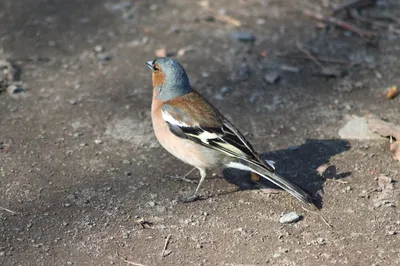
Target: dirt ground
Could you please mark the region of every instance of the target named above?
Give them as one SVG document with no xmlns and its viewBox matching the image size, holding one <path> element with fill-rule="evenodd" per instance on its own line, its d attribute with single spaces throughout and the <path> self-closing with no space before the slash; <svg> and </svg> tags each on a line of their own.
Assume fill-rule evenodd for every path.
<svg viewBox="0 0 400 266">
<path fill-rule="evenodd" d="M 394 160 L 388 150 L 388 140 L 343 140 L 337 133 L 348 117 L 370 112 L 400 125 L 400 97 L 388 101 L 385 89 L 400 82 L 400 36 L 353 20 L 348 21 L 361 27 L 382 33 L 377 46 L 351 32 L 328 25 L 318 29 L 318 22 L 303 15 L 297 2 L 270 0 L 210 1 L 219 14 L 226 14 L 242 23 L 240 27 L 214 19 L 214 13 L 198 5 L 196 1 L 170 0 L 166 1 L 42 0 L 19 1 L 3 0 L 0 4 L 0 58 L 9 58 L 19 69 L 23 92 L 11 94 L 4 90 L 0 94 L 0 207 L 15 211 L 0 210 L 0 265 L 129 265 L 127 261 L 147 265 L 400 265 L 400 218 L 398 186 L 383 196 L 376 179 L 382 174 L 399 181 L 400 162 Z M 191 170 L 162 149 L 153 136 L 150 117 L 152 87 L 150 73 L 144 62 L 155 58 L 155 51 L 162 48 L 176 56 L 188 72 L 192 85 L 221 110 L 267 158 L 276 160 L 277 171 L 323 199 L 321 213 L 333 227 L 329 227 L 316 215 L 305 211 L 297 201 L 286 193 L 259 189 L 243 174 L 226 170 L 210 175 L 201 190 L 206 199 L 190 203 L 179 203 L 176 198 L 193 192 L 197 185 L 170 178 Z M 295 57 L 307 57 L 298 49 L 299 45 L 317 56 L 344 61 L 339 64 L 319 61 L 326 67 L 335 67 L 346 71 L 337 77 L 321 76 L 321 68 L 311 60 Z M 400 2 L 387 0 L 362 10 L 369 18 L 388 14 L 399 18 Z M 315 170 L 325 163 L 336 165 L 338 173 L 337 179 L 323 179 Z M 304 219 L 292 224 L 280 224 L 280 214 L 291 210 L 301 214 Z M 233 34 L 239 30 L 253 33 L 254 41 L 242 42 Z M 316 9 L 340 1 L 303 1 Z M 270 85 L 263 76 L 280 72 L 280 80 Z M 161 254 L 168 235 L 169 242 L 163 258 Z M 292 67 L 289 72 L 280 70 L 283 65 Z M 190 176 L 194 181 L 199 177 L 196 172 Z"/>
</svg>

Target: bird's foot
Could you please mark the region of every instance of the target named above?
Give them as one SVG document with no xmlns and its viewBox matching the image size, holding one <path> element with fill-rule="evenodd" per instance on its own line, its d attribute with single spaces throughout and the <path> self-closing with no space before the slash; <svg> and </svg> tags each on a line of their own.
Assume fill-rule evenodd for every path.
<svg viewBox="0 0 400 266">
<path fill-rule="evenodd" d="M 188 203 L 193 202 L 199 200 L 203 200 L 207 198 L 197 194 L 190 196 L 180 196 L 176 199 L 180 202 L 183 203 Z"/>
</svg>

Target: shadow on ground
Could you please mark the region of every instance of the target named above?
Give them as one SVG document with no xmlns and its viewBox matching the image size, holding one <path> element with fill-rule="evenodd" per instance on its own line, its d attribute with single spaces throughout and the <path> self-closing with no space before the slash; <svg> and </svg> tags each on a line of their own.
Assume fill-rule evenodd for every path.
<svg viewBox="0 0 400 266">
<path fill-rule="evenodd" d="M 315 198 L 317 206 L 322 207 L 322 199 L 320 195 L 323 190 L 325 179 L 320 176 L 316 170 L 318 166 L 329 163 L 331 157 L 346 151 L 350 149 L 350 143 L 345 140 L 336 139 L 326 140 L 321 140 L 309 139 L 302 145 L 286 149 L 263 153 L 262 158 L 275 161 L 275 165 L 277 173 L 293 181 Z M 252 189 L 258 189 L 260 186 L 251 180 L 250 172 L 233 169 L 224 169 L 223 174 L 224 179 L 233 184 L 237 185 L 241 190 Z M 267 187 L 276 188 L 276 186 L 267 180 L 260 180 L 262 185 Z M 344 178 L 350 176 L 351 172 L 339 173 L 334 178 Z"/>
</svg>

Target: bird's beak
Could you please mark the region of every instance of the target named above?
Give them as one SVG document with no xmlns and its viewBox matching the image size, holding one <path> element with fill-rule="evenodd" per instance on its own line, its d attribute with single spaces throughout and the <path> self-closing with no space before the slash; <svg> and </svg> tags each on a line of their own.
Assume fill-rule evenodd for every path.
<svg viewBox="0 0 400 266">
<path fill-rule="evenodd" d="M 153 64 L 152 66 L 153 61 L 147 61 L 146 63 L 149 68 L 152 69 L 153 69 Z"/>
</svg>

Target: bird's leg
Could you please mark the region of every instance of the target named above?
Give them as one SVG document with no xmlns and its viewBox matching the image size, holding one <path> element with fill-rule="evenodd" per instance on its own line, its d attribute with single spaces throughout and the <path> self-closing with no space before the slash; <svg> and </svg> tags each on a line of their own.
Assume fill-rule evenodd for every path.
<svg viewBox="0 0 400 266">
<path fill-rule="evenodd" d="M 205 179 L 206 175 L 206 170 L 201 168 L 198 168 L 198 169 L 200 173 L 201 178 L 199 182 L 197 187 L 193 196 L 197 196 L 197 194 L 201 186 Z"/>
<path fill-rule="evenodd" d="M 190 183 L 197 183 L 197 181 L 189 179 L 190 178 L 186 178 L 197 168 L 193 167 L 192 169 L 183 176 L 178 175 L 172 176 L 169 178 L 176 179 Z"/>
<path fill-rule="evenodd" d="M 197 187 L 193 195 L 184 199 L 183 198 L 183 202 L 188 203 L 188 202 L 192 202 L 198 199 L 199 197 L 198 192 L 201 186 L 205 179 L 206 175 L 206 170 L 202 168 L 198 168 L 201 177 Z"/>
</svg>

